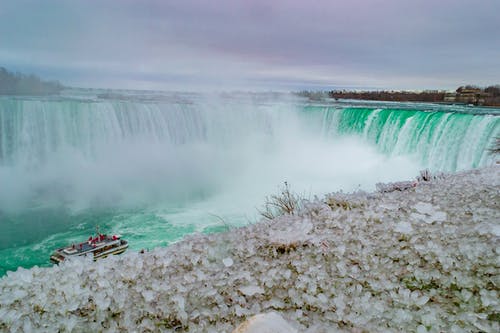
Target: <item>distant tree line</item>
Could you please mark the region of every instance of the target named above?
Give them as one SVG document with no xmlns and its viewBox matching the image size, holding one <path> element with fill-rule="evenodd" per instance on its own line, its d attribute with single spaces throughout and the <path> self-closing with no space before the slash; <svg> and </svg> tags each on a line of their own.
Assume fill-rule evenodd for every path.
<svg viewBox="0 0 500 333">
<path fill-rule="evenodd" d="M 485 88 L 484 90 L 485 92 L 490 94 L 493 97 L 500 97 L 500 85 L 496 85 L 494 86 L 490 86 Z"/>
<path fill-rule="evenodd" d="M 27 75 L 19 73 L 12 73 L 0 66 L 0 95 L 42 95 L 57 94 L 64 88 L 62 84 L 57 81 L 43 81 L 38 77 L 34 75 Z"/>
<path fill-rule="evenodd" d="M 328 92 L 329 97 L 333 98 L 354 99 L 372 100 L 381 101 L 394 101 L 417 102 L 439 102 L 444 101 L 445 91 L 427 90 L 422 92 L 400 91 L 384 91 L 332 91 Z"/>
<path fill-rule="evenodd" d="M 438 90 L 427 90 L 419 92 L 409 91 L 394 91 L 390 90 L 372 91 L 355 91 L 343 90 L 321 91 L 302 91 L 295 94 L 314 100 L 325 98 L 367 100 L 408 102 L 459 103 L 480 105 L 489 106 L 500 106 L 500 85 L 494 85 L 483 88 L 471 85 L 460 86 L 454 93 Z"/>
</svg>

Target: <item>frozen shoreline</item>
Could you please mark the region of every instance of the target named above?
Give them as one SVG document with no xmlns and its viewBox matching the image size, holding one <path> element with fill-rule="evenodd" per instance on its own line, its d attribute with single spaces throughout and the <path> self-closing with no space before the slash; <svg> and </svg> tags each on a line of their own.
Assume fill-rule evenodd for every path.
<svg viewBox="0 0 500 333">
<path fill-rule="evenodd" d="M 475 331 L 495 332 L 499 330 L 500 222 L 500 165 L 487 168 L 463 172 L 420 184 L 414 189 L 384 193 L 334 194 L 309 203 L 299 216 L 282 216 L 273 221 L 258 223 L 219 234 L 193 235 L 167 248 L 159 248 L 144 254 L 132 252 L 93 263 L 85 259 L 47 268 L 20 269 L 0 279 L 0 331 L 155 331 L 230 332 L 248 317 L 257 313 L 276 311 L 301 332 L 370 331 L 464 332 Z"/>
</svg>

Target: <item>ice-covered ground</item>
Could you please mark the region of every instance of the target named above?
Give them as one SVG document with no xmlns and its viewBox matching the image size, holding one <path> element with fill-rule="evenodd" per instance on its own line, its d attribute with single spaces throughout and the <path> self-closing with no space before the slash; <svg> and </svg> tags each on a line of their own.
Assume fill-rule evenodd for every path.
<svg viewBox="0 0 500 333">
<path fill-rule="evenodd" d="M 21 269 L 0 279 L 0 331 L 148 332 L 153 331 L 230 332 L 252 314 L 275 311 L 300 332 L 412 332 L 469 332 L 473 331 L 498 332 L 500 317 L 499 287 L 500 283 L 500 166 L 465 172 L 418 184 L 415 188 L 385 193 L 334 194 L 308 203 L 300 214 L 231 230 L 226 233 L 192 236 L 168 248 L 159 248 L 143 254 L 132 252 L 93 263 L 87 259 L 69 262 L 50 268 Z"/>
</svg>

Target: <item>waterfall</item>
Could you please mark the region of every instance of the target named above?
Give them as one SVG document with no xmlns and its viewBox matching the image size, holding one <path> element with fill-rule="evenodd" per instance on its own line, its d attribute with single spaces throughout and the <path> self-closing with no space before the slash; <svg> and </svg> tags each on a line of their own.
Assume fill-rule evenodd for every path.
<svg viewBox="0 0 500 333">
<path fill-rule="evenodd" d="M 83 90 L 74 97 L 41 98 L 35 97 L 0 97 L 0 255 L 3 260 L 0 275 L 19 266 L 47 265 L 47 259 L 52 249 L 87 238 L 98 223 L 105 231 L 123 233 L 134 250 L 168 245 L 195 231 L 208 232 L 221 229 L 221 219 L 232 225 L 241 225 L 257 219 L 256 209 L 264 202 L 266 196 L 277 192 L 285 180 L 293 190 L 306 198 L 337 190 L 352 191 L 358 189 L 374 190 L 374 183 L 413 179 L 423 167 L 436 171 L 452 171 L 485 166 L 496 162 L 488 150 L 500 133 L 500 117 L 492 111 L 487 114 L 472 114 L 440 106 L 425 112 L 420 105 L 405 106 L 401 104 L 369 106 L 360 103 L 308 104 L 302 100 L 229 96 L 217 98 L 196 95 L 180 98 L 169 96 L 138 98 L 130 92 L 102 99 Z"/>
<path fill-rule="evenodd" d="M 491 147 L 495 138 L 500 136 L 500 117 L 493 115 L 482 115 L 448 112 L 370 108 L 357 108 L 309 107 L 306 112 L 320 115 L 315 118 L 321 118 L 323 134 L 327 136 L 340 136 L 353 135 L 358 136 L 375 145 L 379 151 L 390 156 L 413 155 L 422 165 L 432 170 L 449 172 L 480 167 L 493 163 L 494 157 L 488 151 Z"/>
<path fill-rule="evenodd" d="M 487 152 L 494 139 L 500 135 L 500 116 L 405 109 L 305 105 L 295 101 L 255 101 L 236 98 L 193 98 L 181 101 L 175 99 L 143 100 L 134 98 L 120 99 L 82 99 L 0 98 L 0 207 L 13 207 L 20 203 L 33 206 L 56 203 L 86 206 L 105 205 L 115 202 L 130 205 L 146 205 L 152 201 L 159 202 L 200 199 L 222 193 L 229 188 L 244 192 L 241 187 L 251 188 L 260 182 L 268 191 L 284 180 L 293 180 L 309 191 L 317 189 L 307 183 L 323 183 L 333 190 L 337 188 L 352 189 L 357 185 L 389 180 L 389 175 L 412 178 L 419 168 L 429 168 L 434 171 L 453 171 L 479 167 L 493 163 L 493 156 Z M 262 195 L 263 187 L 253 193 L 255 197 Z M 407 173 L 395 173 L 406 167 Z M 354 165 L 361 169 L 354 173 Z M 400 158 L 408 159 L 402 165 Z"/>
</svg>

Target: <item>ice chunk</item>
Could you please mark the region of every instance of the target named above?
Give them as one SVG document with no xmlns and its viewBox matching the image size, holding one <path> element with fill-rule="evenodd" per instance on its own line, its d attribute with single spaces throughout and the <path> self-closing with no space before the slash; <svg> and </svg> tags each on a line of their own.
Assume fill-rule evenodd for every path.
<svg viewBox="0 0 500 333">
<path fill-rule="evenodd" d="M 430 219 L 432 219 L 434 221 L 441 222 L 446 220 L 447 216 L 448 215 L 444 212 L 440 211 L 435 211 L 432 215 L 431 213 Z"/>
<path fill-rule="evenodd" d="M 419 202 L 414 207 L 418 213 L 412 214 L 412 217 L 422 220 L 426 223 L 440 222 L 445 221 L 447 217 L 446 213 L 439 210 L 436 207 L 429 203 Z"/>
<path fill-rule="evenodd" d="M 232 266 L 234 262 L 233 262 L 232 258 L 228 257 L 229 258 L 224 258 L 223 261 L 224 266 L 228 267 Z"/>
<path fill-rule="evenodd" d="M 279 225 L 268 231 L 268 238 L 271 243 L 287 244 L 302 243 L 307 241 L 312 237 L 308 234 L 313 230 L 313 225 L 308 219 L 301 220 L 290 219 L 283 222 Z"/>
<path fill-rule="evenodd" d="M 110 304 L 110 300 L 106 295 L 99 293 L 94 296 L 95 305 L 96 304 L 99 308 L 104 309 L 106 309 Z"/>
<path fill-rule="evenodd" d="M 413 207 L 421 214 L 430 214 L 434 211 L 434 207 L 433 205 L 429 203 L 419 202 Z"/>
<path fill-rule="evenodd" d="M 417 328 L 417 333 L 423 333 L 428 332 L 426 328 L 424 327 L 426 326 L 420 325 Z"/>
<path fill-rule="evenodd" d="M 185 307 L 185 301 L 184 297 L 180 296 L 181 295 L 177 295 L 172 298 L 175 302 L 176 302 L 178 306 L 181 311 L 184 311 Z"/>
<path fill-rule="evenodd" d="M 153 300 L 154 296 L 154 292 L 150 290 L 146 290 L 142 292 L 142 294 L 146 302 L 151 302 Z"/>
<path fill-rule="evenodd" d="M 262 294 L 264 293 L 264 289 L 256 285 L 248 285 L 250 286 L 245 286 L 238 289 L 245 295 L 248 296 L 252 296 L 255 294 Z"/>
<path fill-rule="evenodd" d="M 498 303 L 497 292 L 495 291 L 490 291 L 483 289 L 480 290 L 481 300 L 483 306 L 487 307 L 491 305 L 498 305 L 499 301 Z"/>
<path fill-rule="evenodd" d="M 413 230 L 411 224 L 407 222 L 400 222 L 395 226 L 394 230 L 397 232 L 399 232 L 405 234 L 410 234 Z"/>
<path fill-rule="evenodd" d="M 297 333 L 297 330 L 285 321 L 280 315 L 275 312 L 271 312 L 269 313 L 259 314 L 252 317 L 247 320 L 237 327 L 232 333 Z"/>
<path fill-rule="evenodd" d="M 429 297 L 427 295 L 423 295 L 425 296 L 422 296 L 416 299 L 415 304 L 419 306 L 423 306 L 424 305 L 429 301 Z"/>
<path fill-rule="evenodd" d="M 500 225 L 490 225 L 491 233 L 496 236 L 500 236 Z"/>
</svg>

